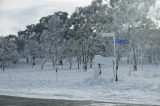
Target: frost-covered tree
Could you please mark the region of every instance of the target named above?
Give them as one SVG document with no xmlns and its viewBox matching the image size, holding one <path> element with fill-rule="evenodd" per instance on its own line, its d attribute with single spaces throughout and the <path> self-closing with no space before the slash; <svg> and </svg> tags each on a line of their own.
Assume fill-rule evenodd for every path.
<svg viewBox="0 0 160 106">
<path fill-rule="evenodd" d="M 130 50 L 132 50 L 133 58 L 133 69 L 136 70 L 137 70 L 137 57 L 136 59 L 137 52 L 136 54 L 137 46 L 137 39 L 139 39 L 139 36 L 135 35 L 134 33 L 136 29 L 142 29 L 146 28 L 144 27 L 147 23 L 147 15 L 150 8 L 155 2 L 155 0 L 152 1 L 148 0 L 136 0 L 138 1 L 132 0 L 110 0 L 110 4 L 111 6 L 110 10 L 105 13 L 108 14 L 112 17 L 112 23 L 109 25 L 105 25 L 107 26 L 103 29 L 104 31 L 110 29 L 110 31 L 116 32 L 116 35 L 117 37 L 121 37 L 129 39 L 130 43 Z M 119 51 L 116 53 L 120 53 Z M 122 49 L 117 49 L 120 50 Z M 117 59 L 119 58 L 118 56 Z M 141 36 L 143 36 L 142 34 Z M 118 66 L 118 63 L 117 64 Z"/>
<path fill-rule="evenodd" d="M 25 56 L 30 57 L 31 57 L 32 68 L 35 64 L 36 66 L 36 58 L 40 57 L 41 50 L 40 46 L 38 42 L 34 40 L 30 40 L 26 42 L 24 48 L 24 52 Z"/>
<path fill-rule="evenodd" d="M 63 52 L 65 45 L 64 47 L 65 39 L 64 40 L 65 32 L 65 25 L 68 18 L 68 14 L 65 12 L 60 12 L 62 11 L 58 12 L 57 12 L 53 15 L 45 17 L 43 17 L 40 21 L 47 29 L 48 30 L 44 30 L 41 36 L 41 42 L 42 46 L 46 47 L 45 50 L 46 51 L 47 51 L 49 58 L 53 59 L 52 60 L 53 66 L 57 66 L 60 60 L 61 62 L 63 58 Z"/>
<path fill-rule="evenodd" d="M 104 5 L 102 0 L 96 0 L 92 2 L 92 4 L 86 7 L 82 8 L 77 8 L 75 12 L 72 14 L 70 19 L 69 20 L 69 24 L 71 28 L 72 26 L 71 34 L 69 34 L 72 39 L 77 40 L 77 42 L 76 44 L 79 49 L 76 50 L 79 51 L 77 55 L 78 65 L 81 59 L 84 65 L 84 68 L 86 71 L 88 62 L 92 63 L 93 57 L 95 53 L 94 54 L 93 49 L 97 49 L 95 48 L 91 48 L 96 46 L 92 46 L 91 47 L 91 43 L 95 36 L 96 38 L 96 32 L 100 31 L 105 23 L 107 23 L 109 19 L 106 20 L 106 18 L 104 14 L 105 11 L 107 6 L 105 3 Z M 94 45 L 94 43 L 92 43 L 92 45 Z M 91 64 L 90 66 L 92 66 Z"/>
<path fill-rule="evenodd" d="M 5 67 L 11 63 L 14 63 L 15 64 L 18 60 L 19 55 L 18 54 L 17 50 L 16 45 L 13 40 L 9 39 L 6 37 L 7 38 L 1 37 L 0 40 L 0 65 L 2 68 L 4 72 L 5 68 Z"/>
</svg>

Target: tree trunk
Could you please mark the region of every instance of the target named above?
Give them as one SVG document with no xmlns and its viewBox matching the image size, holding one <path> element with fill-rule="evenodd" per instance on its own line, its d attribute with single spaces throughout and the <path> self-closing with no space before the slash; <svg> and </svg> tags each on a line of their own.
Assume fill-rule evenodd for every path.
<svg viewBox="0 0 160 106">
<path fill-rule="evenodd" d="M 46 60 L 42 62 L 44 63 L 41 64 L 41 70 L 43 70 L 44 66 L 44 65 L 46 62 Z"/>
<path fill-rule="evenodd" d="M 152 55 L 148 56 L 148 61 L 151 65 L 152 61 Z"/>
<path fill-rule="evenodd" d="M 84 64 L 84 66 L 83 67 L 86 72 L 87 70 L 87 57 L 85 53 Z"/>
<path fill-rule="evenodd" d="M 89 51 L 88 46 L 88 40 L 89 39 L 85 38 L 84 47 L 84 70 L 87 71 L 87 64 L 89 59 L 88 54 Z"/>
<path fill-rule="evenodd" d="M 2 69 L 4 73 L 5 67 L 5 63 L 2 63 Z"/>
<path fill-rule="evenodd" d="M 69 60 L 70 66 L 70 71 L 72 68 L 72 60 L 71 59 Z"/>
<path fill-rule="evenodd" d="M 33 68 L 35 64 L 36 66 L 35 59 L 36 58 L 34 54 L 32 57 L 32 66 Z"/>
<path fill-rule="evenodd" d="M 129 62 L 129 56 L 127 56 L 127 62 L 129 65 L 130 60 Z"/>
<path fill-rule="evenodd" d="M 77 57 L 78 69 L 79 71 L 80 67 L 80 59 L 81 58 Z"/>
<path fill-rule="evenodd" d="M 26 58 L 26 62 L 29 63 L 29 60 L 27 56 Z"/>
<path fill-rule="evenodd" d="M 92 68 L 93 58 L 91 55 L 90 60 L 90 68 Z"/>
<path fill-rule="evenodd" d="M 133 42 L 132 40 L 132 44 L 133 54 L 133 70 L 137 71 L 137 63 L 136 54 L 135 47 L 133 43 Z"/>
<path fill-rule="evenodd" d="M 118 74 L 117 76 L 118 72 L 117 74 L 117 68 L 116 70 L 116 83 L 118 80 Z"/>
</svg>

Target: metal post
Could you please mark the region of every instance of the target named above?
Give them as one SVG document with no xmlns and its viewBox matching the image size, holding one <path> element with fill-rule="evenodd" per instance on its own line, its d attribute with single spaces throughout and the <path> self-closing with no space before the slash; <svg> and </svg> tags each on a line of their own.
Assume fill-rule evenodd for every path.
<svg viewBox="0 0 160 106">
<path fill-rule="evenodd" d="M 115 50 L 116 46 L 116 40 L 114 35 L 113 37 L 114 45 L 113 49 L 114 47 L 114 52 L 113 50 L 114 54 L 114 58 L 115 64 L 114 63 L 115 67 L 116 67 L 116 48 Z M 116 68 L 115 68 L 115 69 L 116 69 Z"/>
<path fill-rule="evenodd" d="M 114 70 L 115 70 L 116 75 L 115 78 L 116 76 L 116 81 L 118 81 L 117 70 L 117 66 L 116 57 L 117 59 L 116 54 L 116 37 L 115 33 L 113 37 L 114 41 L 114 60 L 115 58 L 114 62 L 115 61 L 114 65 L 115 64 Z"/>
<path fill-rule="evenodd" d="M 117 82 L 118 80 L 117 72 L 116 65 L 117 65 L 116 62 L 116 37 L 114 32 L 110 33 L 101 33 L 102 35 L 102 37 L 113 37 L 114 47 L 113 46 L 114 52 L 113 50 L 114 56 L 114 74 L 115 72 L 114 76 Z"/>
</svg>

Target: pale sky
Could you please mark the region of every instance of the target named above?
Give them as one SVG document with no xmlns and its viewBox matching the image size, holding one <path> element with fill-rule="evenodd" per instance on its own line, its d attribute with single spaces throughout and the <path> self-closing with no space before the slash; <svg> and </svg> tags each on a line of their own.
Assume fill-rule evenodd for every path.
<svg viewBox="0 0 160 106">
<path fill-rule="evenodd" d="M 21 30 L 24 30 L 26 25 L 39 23 L 38 22 L 41 17 L 53 14 L 54 12 L 61 11 L 65 11 L 69 13 L 70 15 L 76 8 L 77 7 L 82 7 L 86 6 L 90 4 L 92 0 L 0 0 L 0 37 L 1 35 L 5 36 L 11 34 L 16 34 L 17 36 L 17 32 Z M 152 8 L 149 14 L 149 16 L 155 19 L 155 17 L 160 20 L 160 0 L 156 0 L 158 1 L 155 6 L 155 7 Z M 160 25 L 160 21 L 158 22 Z"/>
<path fill-rule="evenodd" d="M 20 30 L 24 30 L 26 25 L 38 23 L 38 22 L 41 17 L 53 14 L 54 12 L 61 11 L 65 11 L 69 13 L 70 15 L 76 8 L 77 7 L 82 7 L 86 6 L 90 4 L 92 0 L 0 0 L 0 37 L 1 35 L 5 36 L 11 34 L 16 34 L 17 36 L 17 32 Z"/>
</svg>

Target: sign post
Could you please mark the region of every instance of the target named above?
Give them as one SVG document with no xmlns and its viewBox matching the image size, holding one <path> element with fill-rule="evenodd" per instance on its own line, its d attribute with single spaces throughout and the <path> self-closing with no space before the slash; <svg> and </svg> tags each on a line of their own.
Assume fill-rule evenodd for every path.
<svg viewBox="0 0 160 106">
<path fill-rule="evenodd" d="M 117 38 L 116 40 L 115 32 L 110 32 L 112 33 L 101 33 L 101 36 L 104 37 L 113 37 L 114 45 L 113 49 L 114 47 L 114 69 L 113 69 L 115 73 L 114 75 L 116 79 L 117 82 L 118 80 L 117 71 L 116 67 L 117 69 L 116 55 L 116 43 L 120 45 L 125 45 L 129 44 L 129 41 L 123 38 Z"/>
<path fill-rule="evenodd" d="M 116 41 L 115 32 L 110 32 L 112 33 L 101 33 L 101 36 L 104 37 L 113 37 L 114 45 L 113 49 L 114 47 L 114 52 L 113 50 L 114 54 L 114 72 L 116 72 L 116 76 L 114 77 L 116 77 L 116 81 L 118 81 L 118 79 L 116 69 Z M 115 74 L 114 73 L 114 75 L 115 75 Z"/>
</svg>

